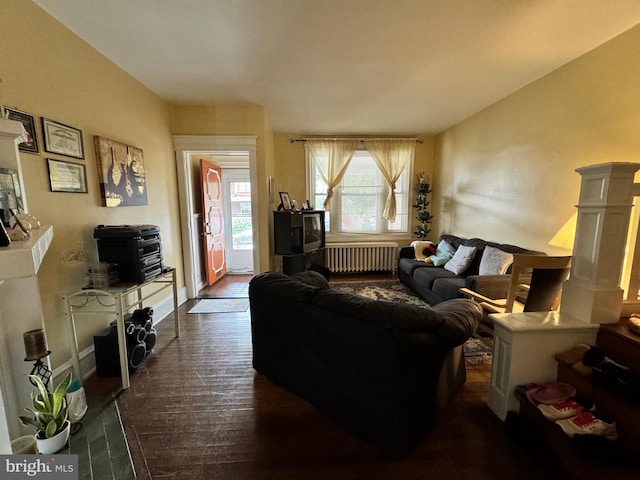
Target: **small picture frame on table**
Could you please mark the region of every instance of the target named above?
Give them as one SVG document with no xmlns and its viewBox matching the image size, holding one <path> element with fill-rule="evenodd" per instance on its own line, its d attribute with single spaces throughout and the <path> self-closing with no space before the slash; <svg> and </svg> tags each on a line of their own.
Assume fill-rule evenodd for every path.
<svg viewBox="0 0 640 480">
<path fill-rule="evenodd" d="M 11 209 L 23 209 L 23 203 L 18 174 L 16 170 L 0 168 L 0 223 L 7 227 L 9 226 L 9 221 L 11 214 Z"/>
<path fill-rule="evenodd" d="M 291 211 L 292 209 L 292 204 L 288 192 L 279 192 L 279 194 L 281 201 L 282 210 L 287 211 Z"/>
</svg>

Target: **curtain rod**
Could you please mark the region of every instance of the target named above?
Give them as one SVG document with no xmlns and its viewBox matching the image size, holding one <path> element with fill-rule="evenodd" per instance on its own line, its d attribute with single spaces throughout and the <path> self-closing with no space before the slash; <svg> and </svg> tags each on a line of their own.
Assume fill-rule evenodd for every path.
<svg viewBox="0 0 640 480">
<path fill-rule="evenodd" d="M 308 140 L 354 140 L 358 141 L 362 143 L 369 140 L 409 140 L 412 138 L 400 137 L 380 137 L 364 138 L 342 137 L 318 137 L 308 139 L 304 138 L 300 139 L 289 138 L 289 143 L 305 142 Z M 424 140 L 420 139 L 416 139 L 416 143 L 423 144 Z"/>
</svg>

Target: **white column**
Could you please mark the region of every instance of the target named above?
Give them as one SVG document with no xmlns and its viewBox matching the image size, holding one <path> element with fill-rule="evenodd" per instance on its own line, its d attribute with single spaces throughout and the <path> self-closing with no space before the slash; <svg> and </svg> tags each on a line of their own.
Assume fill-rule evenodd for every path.
<svg viewBox="0 0 640 480">
<path fill-rule="evenodd" d="M 53 237 L 53 229 L 50 225 L 33 231 L 31 238 L 25 241 L 13 242 L 9 247 L 0 247 L 0 454 L 11 454 L 11 438 L 15 438 L 25 433 L 18 418 L 23 412 L 24 407 L 30 404 L 30 393 L 33 389 L 27 377 L 32 365 L 24 361 L 25 353 L 23 335 L 25 331 L 44 328 L 42 307 L 38 282 L 37 272 Z M 17 171 L 25 212 L 27 206 L 18 147 L 18 143 L 23 140 L 24 128 L 20 122 L 0 118 L 0 167 Z"/>
<path fill-rule="evenodd" d="M 24 413 L 23 408 L 30 405 L 30 394 L 34 389 L 27 377 L 32 367 L 33 362 L 25 362 L 24 332 L 31 330 L 45 328 L 37 272 L 53 237 L 53 226 L 44 226 L 33 231 L 30 240 L 14 242 L 8 247 L 0 248 L 0 381 L 1 395 L 3 402 L 4 416 L 0 416 L 0 453 L 10 453 L 10 451 L 1 451 L 7 439 L 2 438 L 2 431 L 6 428 L 11 438 L 15 438 L 28 432 L 21 426 L 18 416 Z M 50 367 L 48 356 L 42 361 Z"/>
<path fill-rule="evenodd" d="M 491 314 L 490 318 L 494 321 L 494 348 L 492 362 L 492 372 L 488 400 L 489 407 L 501 420 L 505 419 L 509 411 L 519 411 L 519 402 L 514 393 L 517 386 L 532 383 L 543 383 L 556 381 L 557 373 L 557 363 L 554 355 L 565 351 L 580 343 L 594 344 L 599 325 L 589 324 L 565 314 L 555 312 L 535 312 Z"/>
<path fill-rule="evenodd" d="M 576 170 L 582 177 L 580 196 L 577 206 L 578 212 L 576 233 L 570 277 L 563 287 L 560 311 L 588 323 L 598 324 L 618 322 L 620 318 L 624 293 L 620 285 L 627 234 L 633 198 L 634 174 L 640 167 L 640 163 L 624 163 L 620 162 L 588 166 Z"/>
</svg>

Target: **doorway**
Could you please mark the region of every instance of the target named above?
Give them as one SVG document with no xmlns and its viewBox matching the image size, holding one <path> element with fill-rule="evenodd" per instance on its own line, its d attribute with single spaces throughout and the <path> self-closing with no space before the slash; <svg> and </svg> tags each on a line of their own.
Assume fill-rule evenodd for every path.
<svg viewBox="0 0 640 480">
<path fill-rule="evenodd" d="M 253 266 L 260 265 L 260 250 L 254 246 L 260 245 L 260 234 L 258 216 L 257 180 L 257 138 L 253 136 L 205 136 L 177 135 L 173 137 L 176 155 L 181 225 L 186 296 L 191 299 L 196 298 L 204 285 L 202 273 L 201 244 L 201 213 L 198 206 L 200 202 L 199 177 L 199 166 L 197 159 L 203 156 L 207 156 L 224 170 L 226 168 L 243 168 L 249 171 L 251 206 L 251 222 L 253 230 L 253 248 L 251 252 Z"/>
<path fill-rule="evenodd" d="M 248 169 L 223 169 L 222 174 L 225 230 L 226 237 L 225 241 L 226 249 L 227 273 L 232 274 L 242 273 L 246 274 L 253 273 L 253 236 L 250 175 Z"/>
</svg>

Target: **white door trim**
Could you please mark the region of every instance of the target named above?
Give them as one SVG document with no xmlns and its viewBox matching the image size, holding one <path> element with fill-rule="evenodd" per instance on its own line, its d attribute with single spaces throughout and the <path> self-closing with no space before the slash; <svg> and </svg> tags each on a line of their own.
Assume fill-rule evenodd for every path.
<svg viewBox="0 0 640 480">
<path fill-rule="evenodd" d="M 199 226 L 195 219 L 197 215 L 194 209 L 195 202 L 200 200 L 193 198 L 193 176 L 189 158 L 189 154 L 210 154 L 214 152 L 247 152 L 249 157 L 252 211 L 252 222 L 255 226 L 259 225 L 258 209 L 253 207 L 258 204 L 257 165 L 257 136 L 211 136 L 189 135 L 174 135 L 173 138 L 177 169 L 179 203 L 186 293 L 188 298 L 195 298 L 203 285 L 200 276 L 200 267 L 197 261 L 200 247 Z M 254 228 L 254 239 L 253 259 L 254 265 L 260 265 L 259 249 L 254 247 L 260 244 L 259 229 Z"/>
</svg>

